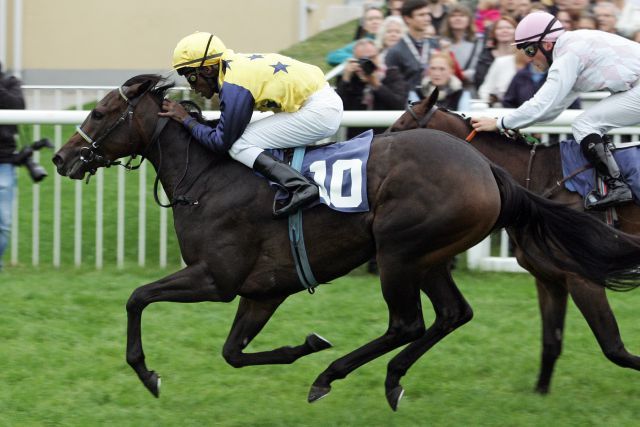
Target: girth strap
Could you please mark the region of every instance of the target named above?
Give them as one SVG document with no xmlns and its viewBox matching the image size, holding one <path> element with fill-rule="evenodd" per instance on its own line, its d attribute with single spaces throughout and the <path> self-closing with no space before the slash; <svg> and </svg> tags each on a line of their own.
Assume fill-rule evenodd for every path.
<svg viewBox="0 0 640 427">
<path fill-rule="evenodd" d="M 288 218 L 289 236 L 292 253 L 298 276 L 301 283 L 310 293 L 314 293 L 314 288 L 318 283 L 311 270 L 304 242 L 302 219 L 302 209 L 298 209 L 295 213 L 291 214 Z M 306 147 L 297 147 L 294 151 L 291 167 L 300 173 L 301 169 Z"/>
</svg>

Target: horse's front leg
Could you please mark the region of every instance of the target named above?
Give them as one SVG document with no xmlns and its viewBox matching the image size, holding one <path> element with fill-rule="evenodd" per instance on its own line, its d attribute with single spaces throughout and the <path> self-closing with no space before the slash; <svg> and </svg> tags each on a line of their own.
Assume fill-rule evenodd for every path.
<svg viewBox="0 0 640 427">
<path fill-rule="evenodd" d="M 160 378 L 154 371 L 149 371 L 146 366 L 141 337 L 141 318 L 143 309 L 152 303 L 162 301 L 191 303 L 209 301 L 230 301 L 234 298 L 234 294 L 222 292 L 217 286 L 210 272 L 204 264 L 195 264 L 188 267 L 156 282 L 139 287 L 131 295 L 126 306 L 128 316 L 127 335 L 127 345 L 126 356 L 128 364 L 133 368 L 142 382 L 154 396 L 159 397 Z"/>
<path fill-rule="evenodd" d="M 314 333 L 307 336 L 303 344 L 295 346 L 285 346 L 268 351 L 249 353 L 242 352 L 262 329 L 282 302 L 287 297 L 282 297 L 265 300 L 253 300 L 242 297 L 232 327 L 223 348 L 223 356 L 230 365 L 237 368 L 252 365 L 277 364 L 289 364 L 306 355 L 326 349 L 331 347 L 331 343 Z"/>
</svg>

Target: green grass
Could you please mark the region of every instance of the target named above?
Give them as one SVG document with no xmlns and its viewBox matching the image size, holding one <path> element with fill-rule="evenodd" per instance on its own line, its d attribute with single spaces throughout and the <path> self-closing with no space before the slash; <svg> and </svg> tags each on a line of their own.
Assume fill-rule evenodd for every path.
<svg viewBox="0 0 640 427">
<path fill-rule="evenodd" d="M 343 46 L 353 41 L 354 34 L 357 27 L 357 21 L 354 20 L 317 34 L 302 42 L 296 44 L 280 52 L 281 54 L 292 57 L 298 60 L 313 64 L 321 68 L 325 73 L 334 67 L 327 64 L 325 60 L 327 53 Z"/>
<path fill-rule="evenodd" d="M 605 359 L 586 324 L 571 304 L 568 315 L 564 354 L 558 364 L 551 394 L 543 398 L 532 392 L 539 359 L 539 318 L 532 279 L 525 275 L 457 272 L 456 279 L 475 312 L 474 320 L 444 340 L 418 362 L 401 383 L 407 391 L 396 414 L 387 407 L 383 385 L 389 354 L 364 366 L 345 379 L 334 382 L 331 394 L 311 406 L 306 401 L 308 388 L 318 374 L 334 360 L 384 332 L 388 318 L 376 278 L 356 273 L 321 287 L 313 297 L 302 291 L 288 300 L 247 350 L 260 351 L 302 342 L 306 334 L 315 331 L 333 342 L 334 347 L 285 366 L 263 366 L 235 369 L 227 365 L 220 354 L 237 303 L 155 304 L 147 308 L 143 317 L 143 337 L 148 365 L 163 376 L 162 396 L 157 401 L 145 390 L 125 361 L 126 300 L 134 288 L 170 273 L 132 268 L 125 272 L 61 269 L 10 268 L 0 276 L 3 296 L 0 317 L 0 426 L 102 426 L 171 426 L 212 425 L 235 426 L 339 426 L 492 425 L 501 426 L 590 425 L 637 426 L 640 410 L 635 398 L 640 388 L 638 372 L 618 368 Z M 627 345 L 632 351 L 640 349 L 640 333 L 637 320 L 640 293 L 609 294 Z M 434 318 L 427 300 L 422 302 L 427 323 Z"/>
</svg>

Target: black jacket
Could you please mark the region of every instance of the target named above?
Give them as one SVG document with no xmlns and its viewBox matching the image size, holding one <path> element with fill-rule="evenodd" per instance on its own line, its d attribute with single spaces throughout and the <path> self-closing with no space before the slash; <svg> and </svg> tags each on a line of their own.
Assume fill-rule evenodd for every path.
<svg viewBox="0 0 640 427">
<path fill-rule="evenodd" d="M 476 91 L 481 86 L 485 79 L 489 69 L 495 58 L 492 52 L 492 49 L 485 47 L 480 54 L 477 61 L 475 74 L 474 79 L 474 84 Z"/>
<path fill-rule="evenodd" d="M 21 88 L 21 82 L 16 78 L 0 72 L 0 109 L 25 109 L 25 103 Z M 0 125 L 0 158 L 9 157 L 13 154 L 16 149 L 15 135 L 17 134 L 18 130 L 16 125 Z"/>
</svg>

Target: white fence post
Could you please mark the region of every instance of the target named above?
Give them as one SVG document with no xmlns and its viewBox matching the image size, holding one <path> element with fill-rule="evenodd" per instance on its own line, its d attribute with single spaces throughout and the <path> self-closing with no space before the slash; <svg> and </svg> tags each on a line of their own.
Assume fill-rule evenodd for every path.
<svg viewBox="0 0 640 427">
<path fill-rule="evenodd" d="M 117 246 L 116 250 L 117 254 L 117 267 L 120 269 L 124 267 L 125 249 L 125 168 L 118 168 L 117 177 L 117 233 L 116 242 Z"/>
<path fill-rule="evenodd" d="M 146 262 L 146 193 L 146 179 L 147 169 L 146 167 L 147 163 L 143 162 L 138 170 L 139 176 L 139 187 L 138 200 L 139 204 L 138 215 L 138 266 L 145 266 Z"/>
</svg>

